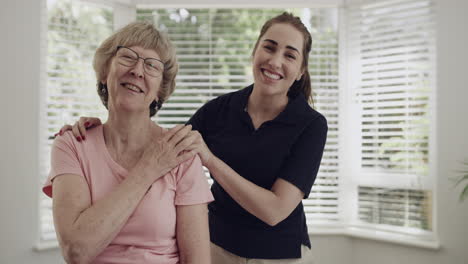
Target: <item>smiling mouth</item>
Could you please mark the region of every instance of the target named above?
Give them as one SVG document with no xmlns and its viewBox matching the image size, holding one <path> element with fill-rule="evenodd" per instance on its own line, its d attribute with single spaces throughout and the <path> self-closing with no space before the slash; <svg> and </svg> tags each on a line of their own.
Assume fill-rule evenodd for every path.
<svg viewBox="0 0 468 264">
<path fill-rule="evenodd" d="M 281 75 L 270 72 L 264 69 L 261 69 L 262 74 L 268 78 L 274 80 L 279 80 L 283 78 Z"/>
<path fill-rule="evenodd" d="M 130 90 L 137 93 L 143 93 L 143 91 L 138 87 L 132 84 L 128 83 L 121 83 L 121 85 Z"/>
</svg>

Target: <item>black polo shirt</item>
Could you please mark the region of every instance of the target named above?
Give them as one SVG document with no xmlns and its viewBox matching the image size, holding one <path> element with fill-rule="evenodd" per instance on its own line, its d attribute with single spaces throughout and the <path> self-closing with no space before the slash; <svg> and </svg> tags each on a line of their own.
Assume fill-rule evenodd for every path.
<svg viewBox="0 0 468 264">
<path fill-rule="evenodd" d="M 319 113 L 310 107 L 303 95 L 290 96 L 287 106 L 275 119 L 264 123 L 255 131 L 249 114 L 244 110 L 254 85 L 244 89 L 224 95 L 212 100 L 199 109 L 189 121 L 193 128 L 200 132 L 211 151 L 244 178 L 266 189 L 270 189 L 277 178 L 281 178 L 296 186 L 308 197 L 318 171 L 322 156 L 328 128 L 326 119 Z M 245 210 L 230 197 L 215 180 L 211 188 L 215 201 L 209 204 L 209 221 L 211 242 L 241 257 L 270 259 L 301 258 L 301 243 L 311 248 L 302 201 L 287 218 L 273 228 Z"/>
</svg>

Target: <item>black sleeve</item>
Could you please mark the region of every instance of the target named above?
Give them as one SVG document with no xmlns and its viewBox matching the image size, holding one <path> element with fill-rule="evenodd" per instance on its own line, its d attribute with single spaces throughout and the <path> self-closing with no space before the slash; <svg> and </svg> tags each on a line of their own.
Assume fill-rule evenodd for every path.
<svg viewBox="0 0 468 264">
<path fill-rule="evenodd" d="M 304 194 L 304 199 L 308 198 L 309 195 L 319 169 L 323 153 L 327 135 L 328 127 L 326 119 L 321 115 L 316 118 L 307 126 L 291 148 L 290 154 L 281 170 L 279 177 L 291 183 L 300 189 Z"/>
<path fill-rule="evenodd" d="M 186 125 L 192 125 L 192 129 L 195 130 L 199 131 L 202 135 L 204 134 L 205 126 L 205 120 L 208 119 L 207 114 L 208 116 L 207 109 L 207 104 L 210 102 L 208 102 L 196 111 L 192 117 L 187 121 Z"/>
</svg>

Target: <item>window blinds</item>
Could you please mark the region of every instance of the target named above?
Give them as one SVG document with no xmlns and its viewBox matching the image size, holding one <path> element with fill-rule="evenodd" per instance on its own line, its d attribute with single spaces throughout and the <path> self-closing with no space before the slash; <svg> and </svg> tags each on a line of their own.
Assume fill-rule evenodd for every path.
<svg viewBox="0 0 468 264">
<path fill-rule="evenodd" d="M 94 71 L 92 67 L 92 59 L 95 51 L 100 43 L 113 32 L 112 10 L 108 8 L 78 1 L 62 0 L 49 3 L 47 24 L 46 86 L 45 93 L 45 111 L 42 115 L 41 126 L 45 131 L 46 138 L 42 139 L 40 163 L 41 169 L 41 182 L 44 182 L 48 175 L 50 168 L 50 148 L 53 140 L 51 136 L 58 132 L 65 123 L 72 124 L 81 116 L 90 116 L 105 117 L 105 110 L 96 92 L 96 80 Z M 40 192 L 40 242 L 56 241 L 56 238 L 52 215 L 52 200 Z"/>
<path fill-rule="evenodd" d="M 358 4 L 350 7 L 349 18 L 351 42 L 350 46 L 354 54 L 358 54 L 358 62 L 355 66 L 359 77 L 357 82 L 356 97 L 360 105 L 359 117 L 361 128 L 361 173 L 356 178 L 358 185 L 358 208 L 357 219 L 362 223 L 404 227 L 410 229 L 431 230 L 432 209 L 431 203 L 432 189 L 429 179 L 429 148 L 431 125 L 431 97 L 434 91 L 435 68 L 434 63 L 434 7 L 430 0 L 395 0 L 390 1 L 362 1 Z M 404 184 L 399 184 L 397 179 L 407 179 Z M 406 182 L 413 182 L 412 187 Z"/>
</svg>

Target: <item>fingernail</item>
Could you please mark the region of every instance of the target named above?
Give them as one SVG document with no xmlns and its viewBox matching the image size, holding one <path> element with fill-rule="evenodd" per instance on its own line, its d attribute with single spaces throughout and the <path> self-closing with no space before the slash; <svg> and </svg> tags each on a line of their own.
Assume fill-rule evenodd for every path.
<svg viewBox="0 0 468 264">
<path fill-rule="evenodd" d="M 76 139 L 80 142 L 81 141 L 81 137 L 79 135 Z"/>
<path fill-rule="evenodd" d="M 54 137 L 58 137 L 56 136 L 59 135 L 59 132 L 58 132 L 54 134 Z"/>
<path fill-rule="evenodd" d="M 59 135 L 62 136 L 63 134 L 62 128 L 59 132 Z"/>
<path fill-rule="evenodd" d="M 85 136 L 82 136 L 82 140 L 84 141 L 85 140 Z"/>
<path fill-rule="evenodd" d="M 86 128 L 88 127 L 90 123 L 89 122 L 85 122 L 84 125 Z"/>
</svg>

